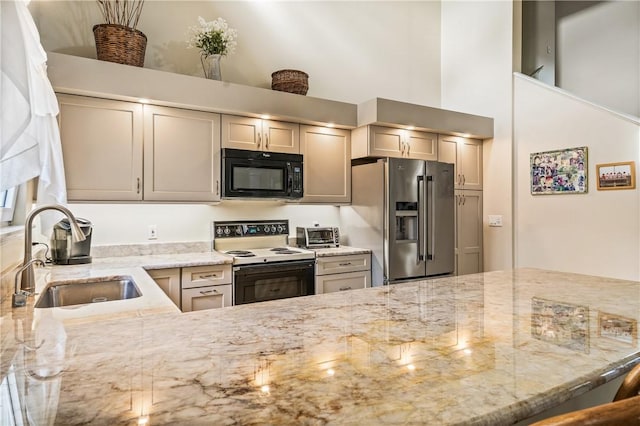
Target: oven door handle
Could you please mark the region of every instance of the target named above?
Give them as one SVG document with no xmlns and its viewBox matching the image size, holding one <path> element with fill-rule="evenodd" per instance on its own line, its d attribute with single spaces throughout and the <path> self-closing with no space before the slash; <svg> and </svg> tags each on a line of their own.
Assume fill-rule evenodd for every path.
<svg viewBox="0 0 640 426">
<path fill-rule="evenodd" d="M 234 266 L 233 270 L 235 274 L 245 276 L 246 276 L 277 272 L 275 273 L 288 272 L 303 271 L 314 268 L 315 261 L 311 260 L 307 261 L 290 261 L 253 265 Z"/>
</svg>

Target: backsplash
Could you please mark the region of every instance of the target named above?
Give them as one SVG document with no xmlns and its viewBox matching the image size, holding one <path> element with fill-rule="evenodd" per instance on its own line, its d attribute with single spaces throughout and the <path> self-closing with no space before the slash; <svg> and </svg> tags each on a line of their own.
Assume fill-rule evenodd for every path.
<svg viewBox="0 0 640 426">
<path fill-rule="evenodd" d="M 111 245 L 97 245 L 91 247 L 91 255 L 95 258 L 132 256 L 153 255 L 185 253 L 193 253 L 208 252 L 212 250 L 211 241 L 201 241 L 199 242 L 163 242 L 123 244 Z"/>
</svg>

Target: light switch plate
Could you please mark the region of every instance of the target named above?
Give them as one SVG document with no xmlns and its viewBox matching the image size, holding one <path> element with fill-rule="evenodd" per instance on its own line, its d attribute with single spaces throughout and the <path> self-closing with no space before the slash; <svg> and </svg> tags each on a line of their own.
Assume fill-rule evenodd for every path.
<svg viewBox="0 0 640 426">
<path fill-rule="evenodd" d="M 489 226 L 492 227 L 502 227 L 503 225 L 503 216 L 501 215 L 490 215 L 488 216 L 489 222 Z"/>
</svg>

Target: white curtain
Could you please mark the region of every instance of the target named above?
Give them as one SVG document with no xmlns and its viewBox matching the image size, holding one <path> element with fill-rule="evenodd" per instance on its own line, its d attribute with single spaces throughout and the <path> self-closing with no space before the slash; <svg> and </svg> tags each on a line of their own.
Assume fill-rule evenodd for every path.
<svg viewBox="0 0 640 426">
<path fill-rule="evenodd" d="M 46 73 L 46 53 L 41 45 L 38 31 L 27 6 L 30 0 L 0 0 L 0 68 L 1 72 L 0 89 L 0 190 L 4 190 L 25 182 L 34 177 L 39 175 L 38 204 L 66 203 L 66 190 L 60 136 L 56 117 L 59 111 L 55 95 Z M 53 225 L 42 221 L 43 229 Z"/>
</svg>

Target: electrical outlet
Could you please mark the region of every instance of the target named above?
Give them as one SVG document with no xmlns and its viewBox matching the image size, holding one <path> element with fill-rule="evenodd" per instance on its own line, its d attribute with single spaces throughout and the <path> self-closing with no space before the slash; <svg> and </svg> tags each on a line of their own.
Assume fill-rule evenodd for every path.
<svg viewBox="0 0 640 426">
<path fill-rule="evenodd" d="M 153 240 L 157 239 L 157 226 L 155 225 L 149 225 L 148 230 L 148 238 L 149 240 Z"/>
</svg>

